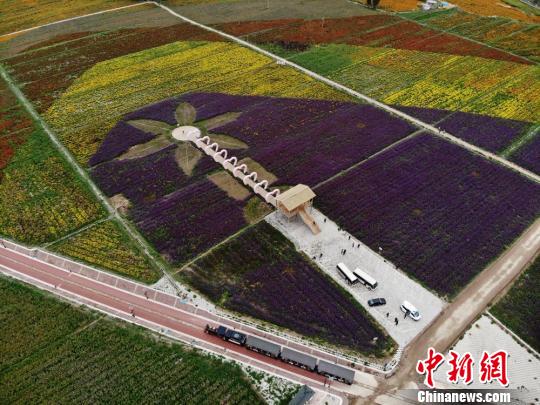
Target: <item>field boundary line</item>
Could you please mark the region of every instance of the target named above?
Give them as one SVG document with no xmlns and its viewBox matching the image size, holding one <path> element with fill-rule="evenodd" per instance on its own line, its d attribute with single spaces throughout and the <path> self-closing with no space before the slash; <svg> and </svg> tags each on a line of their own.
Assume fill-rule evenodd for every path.
<svg viewBox="0 0 540 405">
<path fill-rule="evenodd" d="M 198 22 L 186 17 L 155 1 L 150 1 L 147 3 L 152 3 L 184 21 L 224 37 L 273 59 L 279 64 L 291 67 L 334 88 L 364 101 L 416 125 L 438 136 L 484 157 L 485 158 L 495 161 L 504 166 L 518 172 L 536 182 L 540 184 L 540 176 L 526 169 L 495 154 L 462 140 L 455 136 L 445 131 L 440 130 L 432 125 L 424 122 L 398 110 L 386 104 L 347 87 L 299 65 L 289 60 L 274 54 L 244 40 Z"/>
<path fill-rule="evenodd" d="M 532 142 L 536 135 L 540 134 L 540 124 L 536 124 L 538 125 L 534 125 L 520 137 L 509 145 L 508 147 L 501 152 L 501 156 L 508 157 L 512 156 L 514 153 L 530 142 Z"/>
<path fill-rule="evenodd" d="M 45 244 L 40 245 L 41 247 L 46 248 L 51 246 L 55 244 L 70 238 L 71 237 L 83 232 L 93 227 L 109 220 L 113 220 L 114 219 L 110 214 L 109 216 L 99 219 L 88 224 L 74 231 L 55 240 L 51 242 L 43 243 Z"/>
<path fill-rule="evenodd" d="M 508 327 L 494 315 L 488 310 L 486 310 L 486 315 L 506 332 L 512 336 L 519 344 L 523 346 L 528 350 L 532 352 L 535 356 L 536 357 L 540 359 L 540 353 L 539 353 L 520 337 Z"/>
<path fill-rule="evenodd" d="M 181 293 L 174 280 L 165 267 L 162 262 L 157 260 L 151 252 L 153 251 L 149 245 L 127 222 L 111 205 L 107 198 L 91 179 L 89 175 L 78 163 L 70 152 L 58 139 L 53 131 L 37 112 L 33 106 L 11 78 L 3 66 L 0 64 L 0 76 L 4 79 L 8 86 L 33 119 L 36 122 L 41 126 L 55 147 L 60 153 L 66 161 L 80 177 L 82 181 L 86 184 L 97 199 L 108 212 L 109 216 L 117 220 L 130 238 L 134 241 L 141 251 L 160 272 L 170 281 L 177 292 Z"/>
<path fill-rule="evenodd" d="M 32 27 L 13 32 L 0 35 L 0 38 L 4 37 L 9 36 L 17 35 L 22 33 L 31 31 L 45 27 L 55 25 L 66 22 L 88 17 L 119 10 L 139 6 L 146 3 L 142 2 L 140 3 L 132 4 L 124 6 L 99 11 L 87 14 L 77 16 L 44 24 L 37 26 Z"/>
</svg>

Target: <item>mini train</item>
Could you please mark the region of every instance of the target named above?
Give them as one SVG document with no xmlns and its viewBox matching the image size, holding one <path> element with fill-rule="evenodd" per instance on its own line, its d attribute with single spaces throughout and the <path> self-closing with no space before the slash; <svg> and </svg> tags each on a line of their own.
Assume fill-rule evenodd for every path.
<svg viewBox="0 0 540 405">
<path fill-rule="evenodd" d="M 224 340 L 247 348 L 248 349 L 293 365 L 304 369 L 350 385 L 354 382 L 355 371 L 305 354 L 279 345 L 260 338 L 235 331 L 221 325 L 217 327 L 212 327 L 206 324 L 205 333 L 217 336 Z"/>
</svg>

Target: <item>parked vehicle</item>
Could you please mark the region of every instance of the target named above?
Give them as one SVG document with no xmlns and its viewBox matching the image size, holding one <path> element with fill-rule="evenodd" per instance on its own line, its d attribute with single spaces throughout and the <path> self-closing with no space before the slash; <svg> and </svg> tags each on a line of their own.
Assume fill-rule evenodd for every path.
<svg viewBox="0 0 540 405">
<path fill-rule="evenodd" d="M 357 267 L 353 272 L 356 277 L 358 278 L 359 282 L 366 286 L 368 289 L 372 290 L 376 288 L 378 284 L 376 280 L 368 274 Z"/>
<path fill-rule="evenodd" d="M 337 267 L 338 270 L 347 281 L 349 285 L 353 285 L 358 282 L 358 277 L 343 263 L 338 263 L 336 267 Z"/>
<path fill-rule="evenodd" d="M 348 369 L 326 361 L 320 360 L 318 364 L 318 373 L 326 376 L 333 379 L 346 383 L 350 385 L 353 383 L 355 374 L 354 370 Z"/>
<path fill-rule="evenodd" d="M 243 346 L 250 350 L 258 352 L 268 356 L 296 366 L 328 377 L 349 384 L 353 383 L 355 374 L 354 370 L 321 360 L 314 357 L 268 341 L 254 336 L 244 334 L 233 330 L 221 325 L 217 327 L 212 327 L 206 324 L 205 332 L 219 337 L 226 341 Z"/>
<path fill-rule="evenodd" d="M 420 313 L 416 307 L 409 302 L 404 300 L 402 304 L 401 304 L 400 308 L 406 315 L 407 316 L 411 317 L 413 320 L 418 321 L 422 318 L 421 317 Z"/>
<path fill-rule="evenodd" d="M 368 306 L 372 307 L 386 305 L 386 301 L 385 298 L 376 298 L 368 300 Z"/>
<path fill-rule="evenodd" d="M 216 328 L 212 328 L 208 325 L 206 325 L 205 332 L 210 334 L 215 335 L 225 340 L 242 346 L 246 344 L 247 335 L 225 327 L 224 326 L 220 326 Z"/>
</svg>

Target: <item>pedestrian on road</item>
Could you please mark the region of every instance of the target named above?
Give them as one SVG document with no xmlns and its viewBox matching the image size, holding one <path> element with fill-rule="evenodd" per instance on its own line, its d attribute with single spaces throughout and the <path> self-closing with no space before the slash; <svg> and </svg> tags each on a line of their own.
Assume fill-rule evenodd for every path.
<svg viewBox="0 0 540 405">
<path fill-rule="evenodd" d="M 319 258 L 319 259 L 322 258 L 323 254 L 324 253 L 320 253 Z"/>
<path fill-rule="evenodd" d="M 387 319 L 389 316 L 389 312 L 387 312 L 386 315 Z"/>
<path fill-rule="evenodd" d="M 396 316 L 394 320 L 395 321 L 395 325 L 397 326 L 399 322 L 398 318 Z"/>
<path fill-rule="evenodd" d="M 326 222 L 326 218 L 325 217 L 323 221 L 324 221 L 325 224 Z"/>
<path fill-rule="evenodd" d="M 148 292 L 146 291 L 144 291 L 144 296 L 147 298 L 145 299 L 149 299 Z"/>
<path fill-rule="evenodd" d="M 349 241 L 351 238 L 350 234 L 348 237 Z"/>
<path fill-rule="evenodd" d="M 343 250 L 343 255 L 347 254 L 346 253 L 346 249 Z"/>
</svg>

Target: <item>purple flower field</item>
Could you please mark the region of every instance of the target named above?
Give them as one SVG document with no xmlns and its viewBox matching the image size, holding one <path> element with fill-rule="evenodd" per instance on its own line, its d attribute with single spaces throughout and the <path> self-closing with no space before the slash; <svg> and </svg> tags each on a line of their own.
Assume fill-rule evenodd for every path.
<svg viewBox="0 0 540 405">
<path fill-rule="evenodd" d="M 535 173 L 540 175 L 540 133 L 537 133 L 536 136 L 532 141 L 527 143 L 517 150 L 510 156 L 510 160 L 523 167 Z"/>
<path fill-rule="evenodd" d="M 352 298 L 295 250 L 294 246 L 279 232 L 263 221 L 198 261 L 190 268 L 181 273 L 181 277 L 211 299 L 227 308 L 289 329 L 306 336 L 333 342 L 342 346 L 369 354 L 380 354 L 390 346 L 391 342 Z"/>
<path fill-rule="evenodd" d="M 414 107 L 394 106 L 394 108 L 448 132 L 457 137 L 493 153 L 500 153 L 511 144 L 513 140 L 525 132 L 532 124 L 528 122 L 519 121 L 488 116 L 470 113 Z"/>
<path fill-rule="evenodd" d="M 121 121 L 110 131 L 96 153 L 91 158 L 89 162 L 90 166 L 94 166 L 100 163 L 113 159 L 125 152 L 131 147 L 138 144 L 147 142 L 155 138 L 155 134 L 144 132 L 131 126 L 122 121 Z"/>
<path fill-rule="evenodd" d="M 221 190 L 208 180 L 202 179 L 160 199 L 153 204 L 140 206 L 131 211 L 131 217 L 141 231 L 156 248 L 161 253 L 174 263 L 182 263 L 205 251 L 214 245 L 236 232 L 246 224 L 243 214 L 243 204 L 227 197 L 226 193 Z"/>
<path fill-rule="evenodd" d="M 166 226 L 171 208 L 164 209 L 162 200 L 174 195 L 174 200 L 189 218 L 203 216 L 205 212 L 219 213 L 217 202 L 213 201 L 214 195 L 209 192 L 207 205 L 197 199 L 198 207 L 193 206 L 193 196 L 184 191 L 202 181 L 206 175 L 219 167 L 211 158 L 204 156 L 196 166 L 192 176 L 184 175 L 175 160 L 176 145 L 171 145 L 146 157 L 121 160 L 114 159 L 131 147 L 152 140 L 155 136 L 130 126 L 126 121 L 137 119 L 147 119 L 166 122 L 171 125 L 176 124 L 175 111 L 180 102 L 188 102 L 195 108 L 197 122 L 231 112 L 242 113 L 238 118 L 212 130 L 213 133 L 232 136 L 246 143 L 249 148 L 233 151 L 238 158 L 250 157 L 278 177 L 276 185 L 308 184 L 313 187 L 390 145 L 414 133 L 416 129 L 407 123 L 369 105 L 331 101 L 229 95 L 218 93 L 189 93 L 153 104 L 126 115 L 107 136 L 97 152 L 90 160 L 92 177 L 108 197 L 121 193 L 132 203 L 131 213 L 138 222 L 146 225 L 140 230 L 177 264 L 189 258 L 188 251 L 193 256 L 200 253 L 221 235 L 226 237 L 244 224 L 242 217 L 233 216 L 236 225 L 223 225 L 223 231 L 213 233 L 198 222 L 192 222 L 192 234 L 186 239 L 171 231 L 162 231 Z M 527 124 L 513 121 L 488 118 L 471 114 L 456 113 L 450 115 L 439 125 L 474 143 L 497 150 L 526 128 Z M 448 112 L 437 110 L 415 110 L 409 108 L 406 112 L 434 121 L 446 116 Z M 223 213 L 239 207 L 246 202 L 230 202 L 226 196 L 221 203 Z M 193 246 L 183 249 L 180 245 L 189 239 Z M 159 218 L 159 212 L 154 206 L 163 208 L 163 218 Z M 147 215 L 156 223 L 150 226 Z M 191 242 L 197 233 L 198 243 Z M 221 191 L 209 183 L 208 187 Z M 496 138 L 492 133 L 503 133 Z"/>
<path fill-rule="evenodd" d="M 459 147 L 437 138 L 422 134 L 395 147 L 316 189 L 317 195 L 316 206 L 373 249 L 383 248 L 383 255 L 399 267 L 441 294 L 455 294 L 489 263 L 494 259 L 540 215 L 540 186 L 503 167 L 471 154 Z"/>
<path fill-rule="evenodd" d="M 526 122 L 499 118 L 460 112 L 456 112 L 437 124 L 438 127 L 468 142 L 494 153 L 499 153 L 511 144 L 512 140 L 518 137 L 529 128 L 531 124 Z"/>
<path fill-rule="evenodd" d="M 151 203 L 168 194 L 190 183 L 190 179 L 179 169 L 174 157 L 176 145 L 172 145 L 160 151 L 142 158 L 109 161 L 95 167 L 90 172 L 94 180 L 107 196 L 111 196 L 121 193 L 135 205 L 143 205 Z"/>
</svg>

